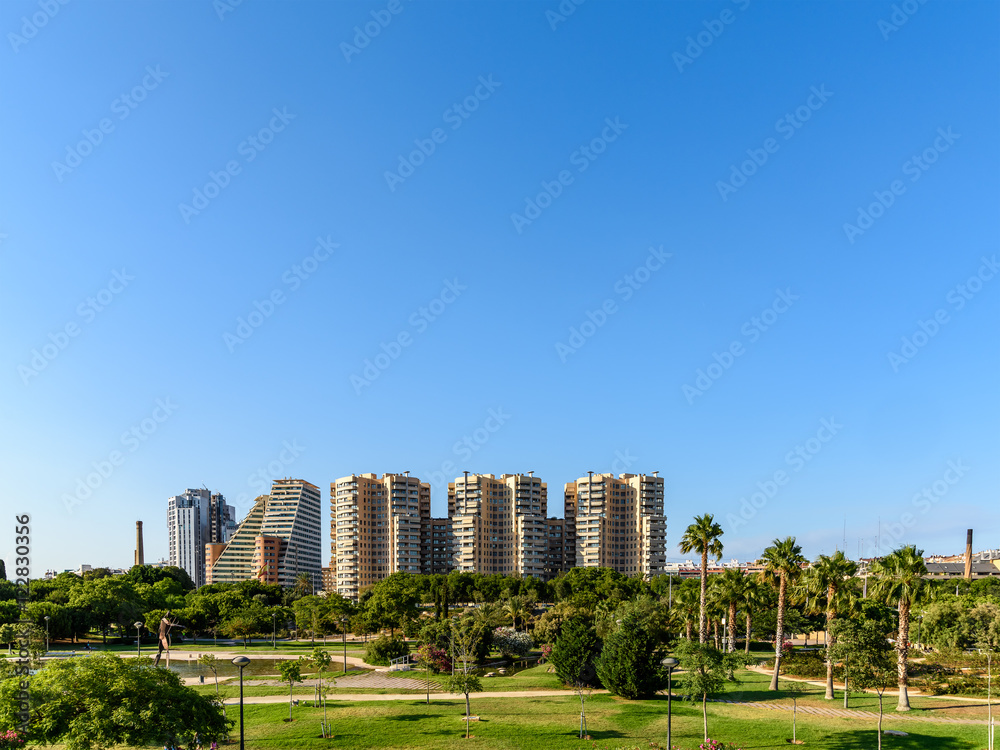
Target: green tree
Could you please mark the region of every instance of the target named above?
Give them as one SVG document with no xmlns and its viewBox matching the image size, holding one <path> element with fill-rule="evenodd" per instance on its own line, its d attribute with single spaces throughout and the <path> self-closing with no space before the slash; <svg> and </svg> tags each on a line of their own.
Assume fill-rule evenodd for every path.
<svg viewBox="0 0 1000 750">
<path fill-rule="evenodd" d="M 220 702 L 183 685 L 180 677 L 168 669 L 150 669 L 146 660 L 120 658 L 112 654 L 104 653 L 93 656 L 62 659 L 50 662 L 29 680 L 31 723 L 29 740 L 42 744 L 64 744 L 70 750 L 85 750 L 122 745 L 135 746 L 192 744 L 196 733 L 203 742 L 224 739 L 232 725 L 223 714 Z M 17 718 L 21 676 L 0 682 L 0 726 L 15 726 L 20 723 Z"/>
<path fill-rule="evenodd" d="M 666 685 L 666 675 L 660 663 L 666 653 L 650 632 L 645 622 L 637 614 L 630 614 L 623 618 L 618 628 L 605 639 L 601 653 L 596 662 L 597 674 L 602 684 L 613 694 L 628 699 L 650 698 Z"/>
<path fill-rule="evenodd" d="M 512 627 L 516 630 L 519 619 L 526 626 L 531 616 L 532 609 L 528 601 L 527 597 L 516 595 L 507 599 L 503 604 L 502 610 L 505 615 L 511 618 Z"/>
<path fill-rule="evenodd" d="M 319 690 L 323 704 L 324 714 L 323 724 L 324 736 L 328 733 L 327 722 L 326 699 L 326 694 L 324 686 L 324 673 L 331 665 L 332 659 L 328 652 L 320 648 L 315 648 L 312 653 L 311 660 L 313 664 L 317 669 L 319 674 Z"/>
<path fill-rule="evenodd" d="M 687 527 L 679 545 L 680 551 L 686 554 L 693 551 L 701 554 L 700 608 L 699 613 L 699 643 L 705 643 L 707 638 L 707 585 L 708 575 L 707 571 L 709 555 L 714 556 L 717 562 L 723 554 L 723 545 L 720 537 L 725 533 L 710 513 L 695 517 L 694 522 Z"/>
<path fill-rule="evenodd" d="M 403 621 L 407 619 L 415 619 L 419 614 L 419 597 L 413 577 L 404 572 L 397 572 L 378 582 L 371 589 L 361 605 L 366 614 L 377 627 L 390 629 L 390 634 L 394 634 L 395 629 L 402 627 Z"/>
<path fill-rule="evenodd" d="M 470 724 L 471 716 L 470 693 L 482 691 L 482 684 L 479 678 L 475 673 L 475 642 L 479 637 L 474 624 L 466 620 L 464 625 L 453 621 L 450 649 L 455 669 L 448 683 L 449 692 L 463 694 L 466 702 L 466 738 L 470 737 Z"/>
<path fill-rule="evenodd" d="M 72 590 L 68 605 L 80 608 L 88 613 L 92 622 L 98 626 L 102 634 L 102 643 L 106 645 L 107 630 L 116 620 L 123 606 L 134 604 L 136 596 L 132 583 L 124 576 L 112 576 L 108 577 L 94 577 L 84 580 L 83 585 Z"/>
<path fill-rule="evenodd" d="M 295 682 L 302 682 L 302 657 L 296 660 L 285 660 L 279 666 L 279 670 L 282 680 L 289 682 L 289 715 L 288 722 L 292 721 L 293 686 Z"/>
<path fill-rule="evenodd" d="M 703 740 L 708 741 L 707 699 L 711 696 L 722 691 L 726 680 L 726 664 L 720 651 L 706 644 L 696 644 L 692 641 L 680 641 L 676 651 L 682 671 L 679 677 L 686 695 L 700 697 L 702 702 L 703 724 Z"/>
<path fill-rule="evenodd" d="M 879 702 L 878 733 L 878 749 L 882 748 L 883 695 L 887 688 L 891 687 L 896 676 L 893 661 L 893 649 L 887 638 L 886 622 L 882 620 L 861 617 L 838 619 L 833 625 L 837 642 L 833 649 L 834 658 L 845 660 L 845 677 L 855 690 L 873 690 L 877 693 Z"/>
<path fill-rule="evenodd" d="M 928 572 L 923 559 L 923 550 L 919 550 L 912 544 L 895 550 L 887 556 L 874 562 L 872 571 L 875 577 L 873 592 L 876 597 L 898 606 L 898 632 L 896 642 L 899 696 L 896 711 L 909 711 L 908 689 L 908 658 L 910 615 L 913 605 L 923 600 L 926 590 L 923 578 Z"/>
<path fill-rule="evenodd" d="M 857 564 L 847 558 L 843 551 L 838 551 L 832 556 L 820 555 L 804 575 L 806 589 L 808 593 L 825 603 L 827 656 L 826 661 L 827 674 L 825 699 L 834 700 L 832 647 L 833 643 L 832 626 L 837 616 L 849 610 L 852 604 L 853 589 L 848 582 L 857 573 Z"/>
<path fill-rule="evenodd" d="M 213 654 L 203 654 L 199 656 L 198 663 L 207 668 L 213 673 L 217 690 L 217 698 L 220 698 L 218 676 L 218 669 L 220 665 L 219 659 Z"/>
<path fill-rule="evenodd" d="M 599 685 L 596 669 L 596 661 L 601 651 L 601 642 L 595 631 L 586 618 L 574 617 L 565 623 L 556 640 L 550 657 L 550 661 L 561 681 L 568 685 L 588 685 L 595 688 Z"/>
<path fill-rule="evenodd" d="M 765 568 L 763 575 L 768 582 L 777 580 L 778 600 L 774 668 L 769 690 L 777 690 L 781 656 L 785 632 L 785 617 L 788 600 L 789 585 L 795 583 L 801 574 L 801 567 L 806 561 L 801 552 L 801 547 L 797 545 L 794 537 L 788 537 L 783 540 L 775 539 L 769 547 L 763 551 L 762 558 Z"/>
</svg>

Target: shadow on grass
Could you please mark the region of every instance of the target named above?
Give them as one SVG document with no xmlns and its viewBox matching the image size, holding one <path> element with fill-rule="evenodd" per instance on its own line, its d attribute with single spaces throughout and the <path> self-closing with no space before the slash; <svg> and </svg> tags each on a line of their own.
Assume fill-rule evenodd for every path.
<svg viewBox="0 0 1000 750">
<path fill-rule="evenodd" d="M 894 736 L 883 736 L 882 745 L 884 750 L 923 750 L 927 748 L 933 748 L 937 750 L 966 750 L 969 746 L 967 740 L 908 732 L 908 736 L 904 737 Z M 871 750 L 877 746 L 878 739 L 874 727 L 870 730 L 855 730 L 831 734 L 826 737 L 824 747 L 830 750 Z"/>
</svg>

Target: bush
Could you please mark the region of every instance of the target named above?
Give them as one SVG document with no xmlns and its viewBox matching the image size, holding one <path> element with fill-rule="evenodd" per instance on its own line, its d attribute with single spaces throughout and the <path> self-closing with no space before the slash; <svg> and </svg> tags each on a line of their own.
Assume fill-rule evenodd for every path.
<svg viewBox="0 0 1000 750">
<path fill-rule="evenodd" d="M 626 615 L 617 629 L 606 638 L 601 653 L 596 662 L 597 674 L 604 686 L 613 694 L 628 699 L 650 698 L 666 686 L 666 675 L 660 663 L 665 653 L 642 619 L 636 615 Z"/>
<path fill-rule="evenodd" d="M 565 684 L 574 685 L 581 681 L 584 685 L 599 686 L 595 663 L 601 651 L 601 643 L 594 629 L 582 618 L 573 618 L 564 624 L 551 652 L 550 662 L 555 668 L 557 675 Z"/>
<path fill-rule="evenodd" d="M 446 651 L 432 644 L 425 644 L 417 650 L 417 657 L 420 663 L 428 665 L 434 674 L 451 671 L 452 665 L 451 661 Z"/>
<path fill-rule="evenodd" d="M 495 629 L 492 638 L 493 646 L 505 657 L 509 659 L 517 657 L 523 657 L 534 645 L 530 636 L 526 633 L 517 631 L 510 627 L 503 626 Z"/>
<path fill-rule="evenodd" d="M 393 659 L 407 655 L 409 651 L 408 644 L 400 637 L 383 635 L 371 642 L 366 646 L 364 661 L 369 664 L 380 666 L 388 666 Z"/>
<path fill-rule="evenodd" d="M 825 657 L 819 652 L 795 652 L 790 656 L 781 660 L 782 673 L 807 678 L 826 678 L 826 666 Z"/>
</svg>

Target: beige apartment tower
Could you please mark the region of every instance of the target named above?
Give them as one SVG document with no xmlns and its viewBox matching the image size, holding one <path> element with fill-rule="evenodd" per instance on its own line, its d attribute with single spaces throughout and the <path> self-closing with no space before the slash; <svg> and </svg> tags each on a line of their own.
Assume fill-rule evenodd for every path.
<svg viewBox="0 0 1000 750">
<path fill-rule="evenodd" d="M 530 473 L 517 475 L 505 474 L 498 478 L 491 474 L 466 474 L 448 485 L 448 506 L 452 527 L 454 569 L 463 572 L 494 573 L 545 578 L 548 554 L 547 485 Z"/>
<path fill-rule="evenodd" d="M 666 535 L 666 518 L 664 514 L 664 480 L 656 475 L 612 474 L 592 474 L 565 485 L 565 538 L 575 540 L 575 565 L 581 567 L 609 567 L 628 575 L 641 575 L 647 579 L 663 572 L 665 563 Z"/>
<path fill-rule="evenodd" d="M 422 573 L 425 554 L 422 539 L 430 522 L 430 485 L 407 474 L 383 474 L 381 478 L 372 473 L 350 475 L 331 482 L 331 567 L 335 569 L 336 593 L 356 600 L 362 587 L 373 584 L 399 571 L 417 574 Z"/>
</svg>

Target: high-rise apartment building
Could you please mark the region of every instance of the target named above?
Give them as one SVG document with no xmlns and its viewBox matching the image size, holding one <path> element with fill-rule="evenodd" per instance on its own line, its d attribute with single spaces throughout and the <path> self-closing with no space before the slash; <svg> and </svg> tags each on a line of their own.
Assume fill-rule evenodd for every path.
<svg viewBox="0 0 1000 750">
<path fill-rule="evenodd" d="M 499 479 L 491 474 L 466 474 L 449 484 L 448 507 L 453 529 L 454 566 L 457 571 L 544 577 L 548 552 L 546 515 L 547 509 L 547 485 L 534 475 L 502 475 Z"/>
<path fill-rule="evenodd" d="M 656 475 L 610 474 L 591 474 L 565 486 L 566 534 L 573 533 L 576 549 L 574 565 L 584 567 L 609 567 L 629 575 L 640 574 L 648 578 L 662 573 L 665 562 L 666 536 L 666 518 L 664 514 L 664 480 Z"/>
<path fill-rule="evenodd" d="M 183 494 L 169 498 L 167 511 L 169 564 L 182 568 L 188 573 L 195 585 L 200 587 L 206 583 L 205 559 L 204 552 L 206 544 L 227 542 L 234 530 L 233 516 L 236 508 L 226 503 L 224 496 L 218 493 L 213 494 L 207 489 L 186 489 Z"/>
<path fill-rule="evenodd" d="M 564 572 L 572 568 L 571 559 L 575 558 L 575 540 L 571 548 L 568 543 L 565 529 L 566 525 L 564 518 L 546 518 L 547 552 L 545 570 L 545 579 L 550 580 L 556 577 L 560 572 Z"/>
<path fill-rule="evenodd" d="M 336 591 L 343 596 L 356 600 L 362 587 L 379 581 L 398 571 L 417 574 L 422 572 L 425 555 L 423 541 L 430 518 L 430 485 L 408 474 L 383 474 L 381 478 L 372 473 L 345 476 L 331 484 L 331 566 L 336 568 Z"/>
<path fill-rule="evenodd" d="M 451 572 L 454 568 L 453 524 L 450 518 L 430 518 L 424 528 L 423 545 L 424 553 L 423 572 L 427 574 L 446 574 Z"/>
<path fill-rule="evenodd" d="M 273 481 L 270 494 L 258 497 L 250 511 L 227 543 L 210 543 L 203 547 L 207 583 L 234 582 L 255 578 L 262 581 L 288 586 L 294 585 L 297 576 L 306 572 L 311 578 L 315 589 L 321 586 L 321 495 L 318 487 L 301 479 L 281 479 Z"/>
</svg>

